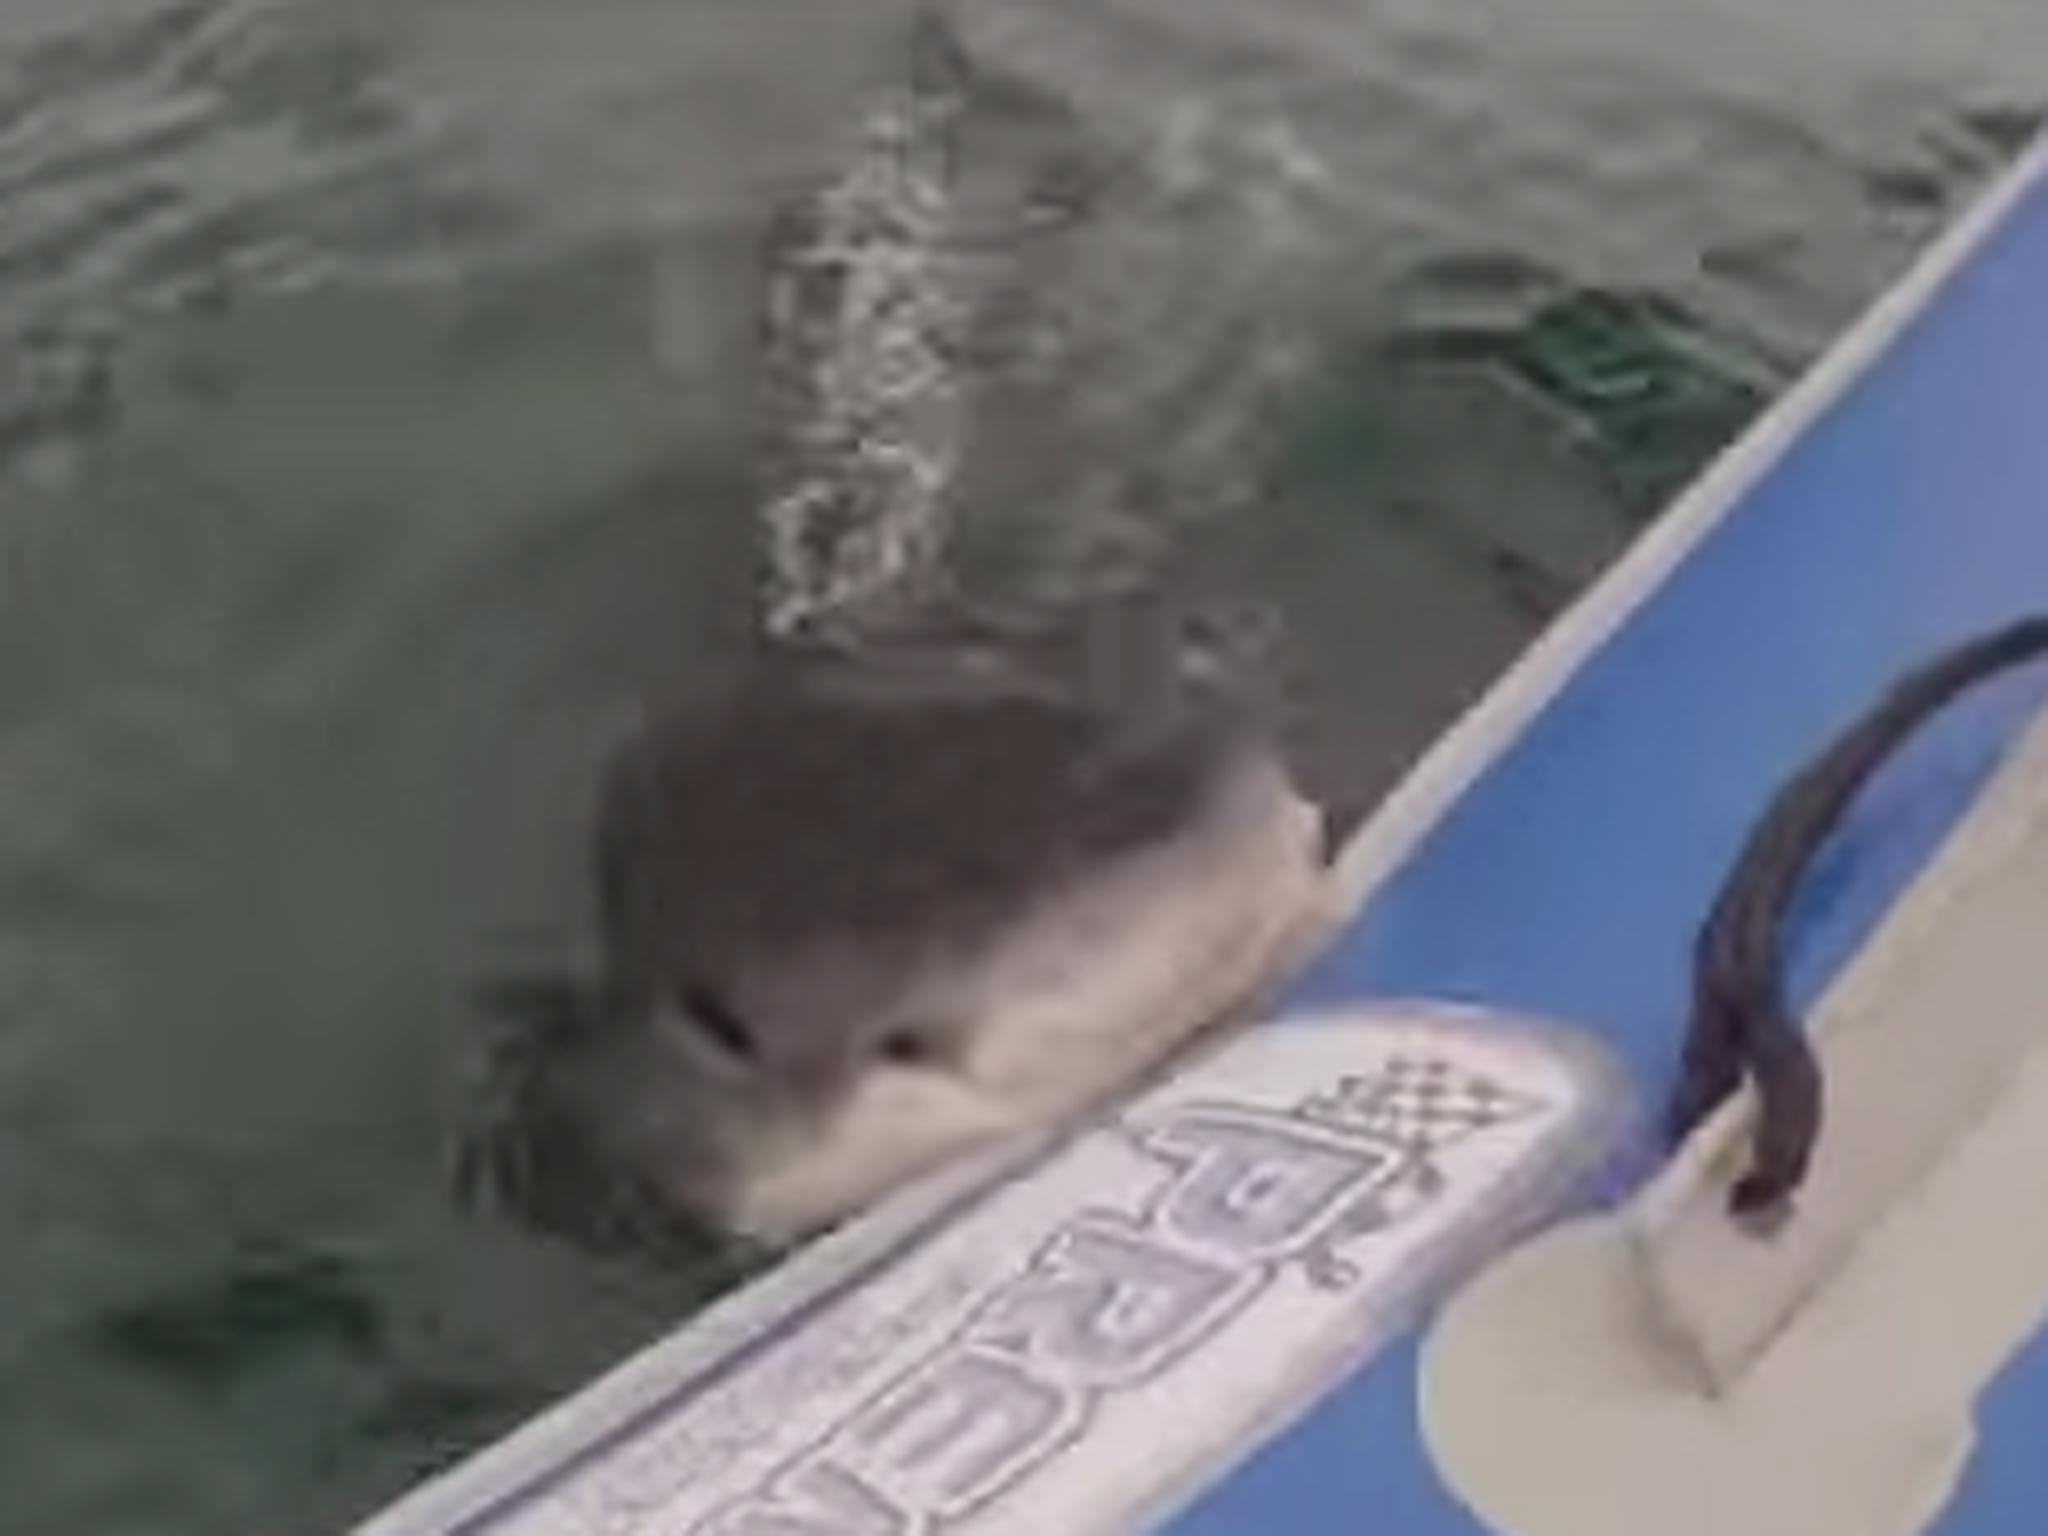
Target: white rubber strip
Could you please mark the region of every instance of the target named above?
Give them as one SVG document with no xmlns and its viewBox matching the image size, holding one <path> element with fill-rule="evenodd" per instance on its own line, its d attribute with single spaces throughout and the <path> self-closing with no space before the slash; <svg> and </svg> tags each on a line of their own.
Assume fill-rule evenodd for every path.
<svg viewBox="0 0 2048 1536">
<path fill-rule="evenodd" d="M 1584 1039 L 1542 1025 L 1434 1006 L 1391 1005 L 1242 1035 L 901 1251 L 861 1285 L 796 1318 L 603 1446 L 465 1529 L 503 1536 L 752 1536 L 945 1530 L 959 1536 L 1113 1536 L 1130 1530 L 1214 1478 L 1373 1351 L 1458 1273 L 1542 1216 L 1613 1146 L 1627 1101 L 1619 1071 Z"/>
</svg>

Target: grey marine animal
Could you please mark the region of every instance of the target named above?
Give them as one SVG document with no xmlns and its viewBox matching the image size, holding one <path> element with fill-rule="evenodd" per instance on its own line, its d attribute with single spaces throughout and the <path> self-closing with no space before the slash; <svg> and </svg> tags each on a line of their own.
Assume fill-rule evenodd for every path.
<svg viewBox="0 0 2048 1536">
<path fill-rule="evenodd" d="M 1227 678 L 1187 666 L 1175 624 L 1153 625 L 1134 649 L 1146 687 L 1095 690 L 1073 658 L 1104 655 L 1085 623 L 1050 641 L 950 619 L 919 590 L 913 618 L 844 644 L 839 617 L 887 606 L 932 559 L 960 415 L 946 337 L 958 320 L 943 285 L 943 137 L 957 109 L 958 61 L 943 38 L 907 92 L 883 103 L 850 168 L 787 223 L 769 314 L 777 448 L 768 512 L 770 607 L 759 663 L 718 698 L 655 716 L 619 750 L 604 779 L 595 840 L 604 976 L 593 997 L 556 997 L 509 1075 L 513 1112 L 490 1136 L 487 1161 L 553 1224 L 592 1230 L 607 1188 L 634 1191 L 633 1206 L 776 1242 L 837 1222 L 947 1159 L 1018 1133 L 1043 1130 L 1127 1087 L 1260 986 L 1319 892 L 1326 852 L 1320 812 L 1298 792 L 1259 707 Z"/>
</svg>

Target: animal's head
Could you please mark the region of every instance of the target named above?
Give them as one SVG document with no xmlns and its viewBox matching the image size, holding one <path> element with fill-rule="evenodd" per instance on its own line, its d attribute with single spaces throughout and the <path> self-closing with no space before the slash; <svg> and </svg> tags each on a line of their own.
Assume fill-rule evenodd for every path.
<svg viewBox="0 0 2048 1536">
<path fill-rule="evenodd" d="M 1031 694 L 934 687 L 928 678 L 908 692 L 756 687 L 719 710 L 649 730 L 621 752 L 607 781 L 596 843 L 607 966 L 602 997 L 552 1036 L 523 1069 L 524 1115 L 557 1139 L 554 1155 L 614 1168 L 665 1206 L 753 1236 L 787 1238 L 839 1218 L 947 1157 L 1050 1122 L 1119 1086 L 1255 985 L 1320 874 L 1319 822 L 1257 739 L 1229 729 L 1196 729 L 1132 744 L 1101 720 Z"/>
</svg>

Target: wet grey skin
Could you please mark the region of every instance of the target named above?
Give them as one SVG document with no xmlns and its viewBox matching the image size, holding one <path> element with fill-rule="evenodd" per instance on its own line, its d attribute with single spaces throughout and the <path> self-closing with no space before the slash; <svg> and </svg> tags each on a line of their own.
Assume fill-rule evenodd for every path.
<svg viewBox="0 0 2048 1536">
<path fill-rule="evenodd" d="M 1320 815 L 1297 794 L 1254 715 L 1220 691 L 1189 684 L 1170 708 L 1135 714 L 1097 706 L 1022 669 L 980 668 L 946 658 L 803 657 L 770 661 L 721 699 L 650 722 L 613 759 L 597 815 L 595 864 L 606 962 L 601 994 L 538 1042 L 520 1064 L 518 1095 L 534 1166 L 524 1169 L 527 1204 L 595 1200 L 598 1185 L 635 1189 L 651 1209 L 726 1234 L 787 1242 L 858 1211 L 916 1174 L 1010 1134 L 1044 1129 L 1127 1085 L 1254 988 L 1315 892 L 1324 854 Z"/>
</svg>

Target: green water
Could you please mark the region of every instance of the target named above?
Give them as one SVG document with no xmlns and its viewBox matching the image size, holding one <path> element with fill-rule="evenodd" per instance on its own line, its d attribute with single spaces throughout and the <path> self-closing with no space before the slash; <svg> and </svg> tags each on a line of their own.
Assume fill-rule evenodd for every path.
<svg viewBox="0 0 2048 1536">
<path fill-rule="evenodd" d="M 10 1 L 0 21 L 0 1532 L 170 1536 L 333 1531 L 685 1315 L 706 1282 L 684 1267 L 581 1256 L 454 1207 L 443 1165 L 465 1046 L 464 988 L 491 967 L 557 960 L 587 944 L 580 845 L 588 771 L 640 691 L 727 664 L 750 617 L 749 354 L 754 237 L 774 190 L 816 162 L 903 16 L 856 0 Z M 1198 546 L 1281 613 L 1316 768 L 1329 792 L 1368 800 L 2015 148 L 2048 98 L 2048 13 L 2032 0 L 1260 0 L 987 0 L 960 8 L 968 40 L 1058 108 L 1031 128 L 1112 174 L 1113 199 L 1042 278 L 1075 334 L 1070 455 L 1030 454 L 983 433 L 986 494 L 961 537 L 974 579 L 1072 589 L 1100 568 Z"/>
</svg>

